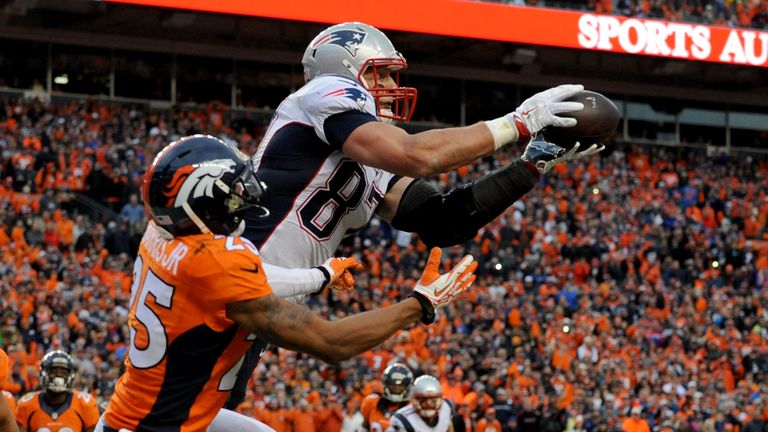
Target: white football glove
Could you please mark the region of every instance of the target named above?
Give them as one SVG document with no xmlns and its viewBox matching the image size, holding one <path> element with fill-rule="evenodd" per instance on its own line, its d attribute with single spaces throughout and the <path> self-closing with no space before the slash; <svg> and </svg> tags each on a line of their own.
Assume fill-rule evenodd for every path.
<svg viewBox="0 0 768 432">
<path fill-rule="evenodd" d="M 579 159 L 596 154 L 605 149 L 604 145 L 593 144 L 585 150 L 577 152 L 580 147 L 580 143 L 576 142 L 574 146 L 569 150 L 552 143 L 545 141 L 542 137 L 538 136 L 528 144 L 521 158 L 524 161 L 532 163 L 541 174 L 546 174 L 556 165 L 560 163 Z"/>
<path fill-rule="evenodd" d="M 567 117 L 559 117 L 557 114 L 582 110 L 584 105 L 579 102 L 569 102 L 563 101 L 584 90 L 583 85 L 561 85 L 536 94 L 523 102 L 514 112 L 522 121 L 526 127 L 528 136 L 532 136 L 545 127 L 549 126 L 562 127 L 571 127 L 577 124 L 576 119 Z"/>
<path fill-rule="evenodd" d="M 583 104 L 579 102 L 564 101 L 580 92 L 585 88 L 581 85 L 566 84 L 555 87 L 536 94 L 527 99 L 514 111 L 500 118 L 485 122 L 493 135 L 496 149 L 511 142 L 521 141 L 526 142 L 539 131 L 548 126 L 563 127 L 571 127 L 577 124 L 576 119 L 568 117 L 561 117 L 556 114 L 583 110 Z"/>
<path fill-rule="evenodd" d="M 441 249 L 436 247 L 431 250 L 427 264 L 411 296 L 416 298 L 422 304 L 422 322 L 429 324 L 433 322 L 435 317 L 435 310 L 448 304 L 470 287 L 476 277 L 474 273 L 478 265 L 471 255 L 464 256 L 458 264 L 449 272 L 441 275 L 439 271 L 442 253 Z"/>
<path fill-rule="evenodd" d="M 322 289 L 314 294 L 318 294 L 326 288 L 330 288 L 338 291 L 351 292 L 355 287 L 355 279 L 350 270 L 360 270 L 363 266 L 355 257 L 348 257 L 340 258 L 332 257 L 325 261 L 322 265 L 317 267 L 325 276 L 326 282 Z"/>
</svg>

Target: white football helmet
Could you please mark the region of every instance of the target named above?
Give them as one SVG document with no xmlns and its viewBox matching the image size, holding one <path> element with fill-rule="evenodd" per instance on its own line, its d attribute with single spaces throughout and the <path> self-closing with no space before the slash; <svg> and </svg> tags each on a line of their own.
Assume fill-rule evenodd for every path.
<svg viewBox="0 0 768 432">
<path fill-rule="evenodd" d="M 332 74 L 352 77 L 370 92 L 376 102 L 377 116 L 381 119 L 408 121 L 411 117 L 417 101 L 417 90 L 412 87 L 400 87 L 399 72 L 407 68 L 407 61 L 394 47 L 392 43 L 384 33 L 372 26 L 357 22 L 348 22 L 329 27 L 316 36 L 309 44 L 302 59 L 305 81 L 309 81 L 319 75 Z M 391 88 L 379 87 L 377 68 L 387 68 L 391 70 L 397 87 Z M 369 68 L 373 68 L 373 85 L 369 86 L 362 76 Z M 386 103 L 382 103 L 382 98 L 386 98 Z"/>
<path fill-rule="evenodd" d="M 439 415 L 440 410 L 443 400 L 441 386 L 439 380 L 433 376 L 429 375 L 424 375 L 417 377 L 413 384 L 411 401 L 416 412 L 425 420 L 431 420 L 435 418 Z"/>
</svg>

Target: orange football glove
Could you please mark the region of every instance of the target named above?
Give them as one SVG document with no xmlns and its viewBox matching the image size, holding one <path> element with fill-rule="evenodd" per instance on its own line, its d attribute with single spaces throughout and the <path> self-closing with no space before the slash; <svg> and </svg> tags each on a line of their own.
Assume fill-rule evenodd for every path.
<svg viewBox="0 0 768 432">
<path fill-rule="evenodd" d="M 321 267 L 328 273 L 327 277 L 328 281 L 325 286 L 338 291 L 349 292 L 355 289 L 355 279 L 351 272 L 353 270 L 359 270 L 363 268 L 362 264 L 354 257 L 349 257 L 337 258 L 333 257 L 325 261 Z"/>
<path fill-rule="evenodd" d="M 435 320 L 435 310 L 448 304 L 469 288 L 475 280 L 474 272 L 477 268 L 478 264 L 471 255 L 464 256 L 456 266 L 447 273 L 441 275 L 439 272 L 442 250 L 436 247 L 431 250 L 429 258 L 421 277 L 416 285 L 412 294 L 421 304 L 423 309 L 422 322 L 429 324 Z"/>
</svg>

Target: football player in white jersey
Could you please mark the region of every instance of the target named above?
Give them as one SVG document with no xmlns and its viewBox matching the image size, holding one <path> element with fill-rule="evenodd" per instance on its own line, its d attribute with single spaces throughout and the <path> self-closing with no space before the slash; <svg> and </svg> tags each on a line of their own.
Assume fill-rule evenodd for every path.
<svg viewBox="0 0 768 432">
<path fill-rule="evenodd" d="M 407 67 L 406 61 L 383 32 L 366 24 L 351 22 L 328 27 L 307 46 L 303 59 L 306 84 L 280 104 L 253 159 L 259 177 L 269 186 L 268 195 L 271 212 L 268 216 L 248 218 L 244 235 L 256 245 L 267 263 L 290 268 L 309 268 L 319 265 L 331 257 L 344 237 L 365 226 L 376 214 L 397 229 L 416 233 L 429 246 L 451 246 L 472 239 L 480 228 L 494 219 L 535 185 L 539 176 L 549 171 L 555 164 L 595 154 L 603 149 L 594 145 L 578 153 L 578 145 L 569 150 L 531 137 L 546 126 L 574 126 L 577 120 L 557 115 L 582 109 L 582 103 L 563 101 L 583 89 L 581 85 L 562 85 L 534 95 L 513 111 L 499 118 L 469 126 L 435 130 L 411 134 L 392 124 L 392 120 L 406 121 L 411 117 L 417 98 L 417 89 L 399 86 L 399 73 Z M 514 142 L 528 144 L 521 159 L 445 194 L 422 177 L 455 169 Z M 256 343 L 247 356 L 228 407 L 234 409 L 244 395 L 245 387 L 264 345 Z"/>
<path fill-rule="evenodd" d="M 453 409 L 450 403 L 442 397 L 441 385 L 438 379 L 430 375 L 423 375 L 415 379 L 411 394 L 411 403 L 395 412 L 388 427 L 387 432 L 453 432 L 452 418 L 453 414 Z"/>
</svg>

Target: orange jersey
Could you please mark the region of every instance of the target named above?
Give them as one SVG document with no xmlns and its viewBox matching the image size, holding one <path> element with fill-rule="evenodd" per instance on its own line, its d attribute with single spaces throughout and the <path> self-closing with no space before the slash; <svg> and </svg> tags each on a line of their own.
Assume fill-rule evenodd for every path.
<svg viewBox="0 0 768 432">
<path fill-rule="evenodd" d="M 0 348 L 0 388 L 4 388 L 3 387 L 8 379 L 10 374 L 10 364 L 9 359 L 6 353 Z"/>
<path fill-rule="evenodd" d="M 82 431 L 95 426 L 99 418 L 99 413 L 95 398 L 88 393 L 75 390 L 69 393 L 66 400 L 62 405 L 54 407 L 45 402 L 43 392 L 31 392 L 19 399 L 16 414 L 17 423 L 30 432 L 43 431 L 57 432 L 62 431 L 72 432 Z"/>
<path fill-rule="evenodd" d="M 226 304 L 254 299 L 271 294 L 256 248 L 247 239 L 207 234 L 180 237 L 169 240 L 162 238 L 154 225 L 150 224 L 141 242 L 139 255 L 134 266 L 131 308 L 129 314 L 130 344 L 126 358 L 126 371 L 119 380 L 104 416 L 105 422 L 110 428 L 151 432 L 170 428 L 182 432 L 205 431 L 228 397 L 245 353 L 255 338 L 226 317 Z"/>
<path fill-rule="evenodd" d="M 5 399 L 8 406 L 11 411 L 15 416 L 16 410 L 16 401 L 12 393 L 9 392 L 5 390 L 2 390 L 2 394 L 4 399 Z"/>
<path fill-rule="evenodd" d="M 396 403 L 390 402 L 384 399 L 378 394 L 374 394 L 367 395 L 363 400 L 361 406 L 361 412 L 365 421 L 368 425 L 368 431 L 385 431 L 389 425 L 391 416 L 400 408 L 406 405 L 409 402 Z"/>
<path fill-rule="evenodd" d="M 9 364 L 9 359 L 6 353 L 0 348 L 0 389 L 4 398 L 10 409 L 13 414 L 16 410 L 16 402 L 13 394 L 3 389 L 5 385 L 10 373 Z"/>
</svg>

